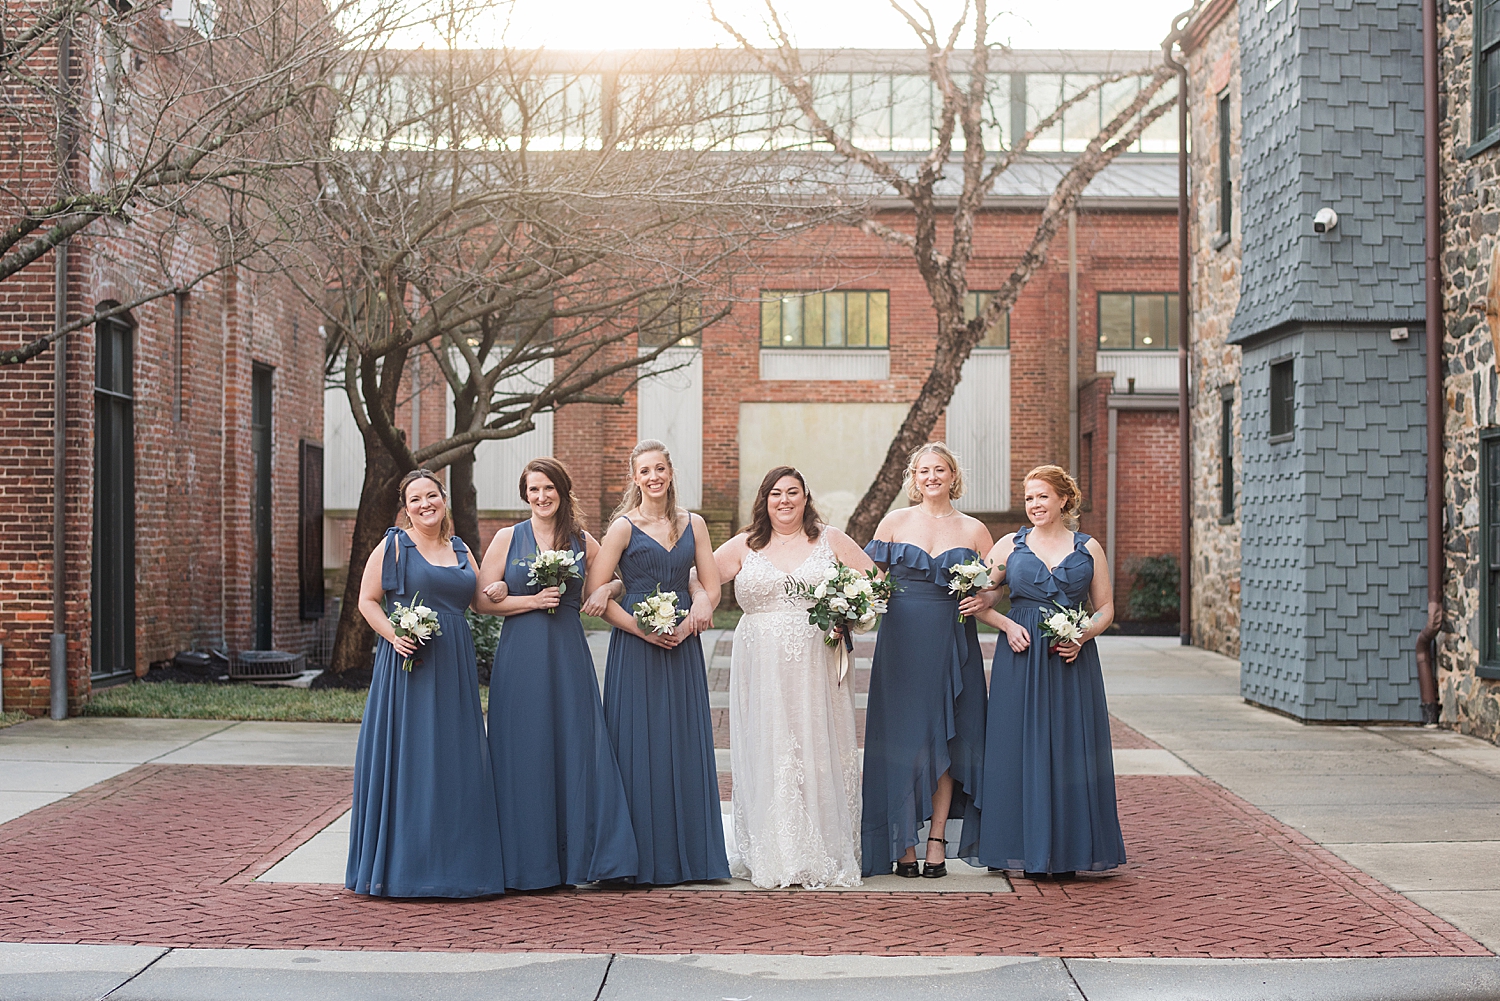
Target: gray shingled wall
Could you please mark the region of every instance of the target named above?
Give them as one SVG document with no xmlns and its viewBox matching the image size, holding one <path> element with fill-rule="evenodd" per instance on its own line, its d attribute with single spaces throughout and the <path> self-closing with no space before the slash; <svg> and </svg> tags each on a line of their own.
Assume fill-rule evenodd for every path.
<svg viewBox="0 0 1500 1001">
<path fill-rule="evenodd" d="M 1421 717 L 1412 650 L 1425 613 L 1424 421 L 1425 411 L 1424 355 L 1419 329 L 1405 342 L 1391 342 L 1388 331 L 1320 326 L 1245 348 L 1242 371 L 1243 497 L 1242 518 L 1241 688 L 1244 698 L 1311 720 L 1419 721 Z M 1294 440 L 1275 444 L 1269 442 L 1269 364 L 1289 354 L 1295 359 L 1296 413 Z"/>
<path fill-rule="evenodd" d="M 1422 122 L 1420 0 L 1283 0 L 1268 11 L 1264 2 L 1240 3 L 1243 151 L 1242 155 L 1243 271 L 1241 295 L 1228 339 L 1240 343 L 1287 322 L 1423 322 Z M 1314 234 L 1311 218 L 1324 205 L 1339 213 L 1339 225 L 1329 234 Z"/>
</svg>

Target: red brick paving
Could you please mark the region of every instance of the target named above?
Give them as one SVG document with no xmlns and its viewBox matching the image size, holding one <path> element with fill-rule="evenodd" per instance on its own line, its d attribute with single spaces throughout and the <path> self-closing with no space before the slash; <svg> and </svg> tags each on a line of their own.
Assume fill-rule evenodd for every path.
<svg viewBox="0 0 1500 1001">
<path fill-rule="evenodd" d="M 1200 776 L 1120 778 L 1122 820 L 1131 862 L 1116 875 L 1064 884 L 1017 882 L 1015 894 L 746 892 L 617 890 L 521 895 L 477 901 L 382 901 L 359 897 L 332 886 L 254 883 L 251 879 L 346 807 L 351 774 L 345 768 L 146 765 L 0 827 L 0 940 L 205 946 L 372 949 L 931 954 L 1246 957 L 1489 955 L 1472 939 Z"/>
</svg>

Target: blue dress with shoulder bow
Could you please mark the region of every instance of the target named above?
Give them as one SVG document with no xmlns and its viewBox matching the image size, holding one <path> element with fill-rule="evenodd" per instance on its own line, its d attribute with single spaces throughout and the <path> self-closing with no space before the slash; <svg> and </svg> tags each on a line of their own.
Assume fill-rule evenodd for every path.
<svg viewBox="0 0 1500 1001">
<path fill-rule="evenodd" d="M 986 812 L 979 853 L 981 862 L 991 867 L 1049 873 L 1105 870 L 1122 865 L 1126 859 L 1116 802 L 1108 710 L 1096 642 L 1089 640 L 1071 665 L 1049 650 L 1049 639 L 1040 629 L 1041 620 L 1062 605 L 1075 608 L 1087 597 L 1095 568 L 1085 534 L 1075 533 L 1073 550 L 1052 570 L 1026 546 L 1030 528 L 1016 532 L 1014 549 L 1004 569 L 1011 596 L 1010 618 L 1032 633 L 1029 649 L 1015 654 L 1001 636 L 992 665 L 984 794 Z"/>
<path fill-rule="evenodd" d="M 386 532 L 382 584 L 387 600 L 410 605 L 414 599 L 436 611 L 442 633 L 418 648 L 412 671 L 402 670 L 402 659 L 386 639 L 378 639 L 370 689 L 360 729 L 356 754 L 346 887 L 359 893 L 385 897 L 472 897 L 503 893 L 506 885 L 494 787 L 479 695 L 475 650 L 464 612 L 475 592 L 476 575 L 462 540 L 451 539 L 459 564 L 452 567 L 429 564 L 404 530 Z"/>
<path fill-rule="evenodd" d="M 954 791 L 948 818 L 963 821 L 955 839 L 951 826 L 946 856 L 975 861 L 981 832 L 980 816 L 986 719 L 983 660 L 974 619 L 958 622 L 958 601 L 947 588 L 951 567 L 979 555 L 972 549 L 956 548 L 934 556 L 915 544 L 874 541 L 865 548 L 873 560 L 886 566 L 897 587 L 879 627 L 872 666 L 865 732 L 862 829 L 862 875 L 886 875 L 910 847 L 922 854 L 921 829 L 932 817 L 931 799 L 945 770 L 954 778 Z"/>
<path fill-rule="evenodd" d="M 667 650 L 617 628 L 612 631 L 608 650 L 604 697 L 605 720 L 614 746 L 634 828 L 639 865 L 634 879 L 640 883 L 664 885 L 729 877 L 702 644 L 696 635 Z M 670 551 L 632 523 L 631 538 L 618 563 L 625 590 L 620 604 L 628 611 L 656 588 L 677 593 L 679 609 L 689 604 L 689 574 L 695 563 L 694 530 L 691 523 Z"/>
<path fill-rule="evenodd" d="M 531 889 L 634 876 L 638 867 L 635 840 L 622 782 L 604 721 L 597 677 L 580 619 L 582 579 L 569 581 L 553 614 L 539 608 L 507 616 L 495 651 L 490 691 L 488 731 L 509 889 Z M 503 575 L 511 596 L 535 594 L 540 588 L 528 582 L 531 558 L 539 551 L 530 519 L 515 525 Z M 582 554 L 584 541 L 574 539 L 571 548 Z"/>
</svg>

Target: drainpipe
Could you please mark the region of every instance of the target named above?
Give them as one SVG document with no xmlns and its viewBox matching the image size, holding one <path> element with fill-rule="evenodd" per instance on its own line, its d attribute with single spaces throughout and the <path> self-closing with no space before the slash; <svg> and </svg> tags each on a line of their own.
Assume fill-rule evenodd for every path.
<svg viewBox="0 0 1500 1001">
<path fill-rule="evenodd" d="M 54 415 L 53 496 L 53 586 L 52 633 L 50 639 L 50 717 L 54 720 L 66 720 L 68 713 L 68 693 L 65 592 L 66 528 L 66 337 L 58 336 L 54 341 L 54 376 L 53 395 Z M 57 61 L 60 91 L 63 103 L 62 127 L 66 131 L 71 115 L 71 51 L 70 26 L 64 25 L 59 33 Z M 67 306 L 68 244 L 64 241 L 55 248 L 54 300 L 55 330 L 59 332 L 66 326 Z M 65 173 L 71 158 L 69 150 L 65 150 L 61 168 Z"/>
<path fill-rule="evenodd" d="M 1416 656 L 1423 724 L 1435 727 L 1440 717 L 1436 678 L 1435 641 L 1443 622 L 1443 573 L 1445 557 L 1444 535 L 1443 424 L 1446 409 L 1442 375 L 1444 342 L 1439 257 L 1439 156 L 1437 20 L 1436 0 L 1423 0 L 1424 170 L 1426 387 L 1427 498 L 1427 622 L 1417 637 Z"/>
<path fill-rule="evenodd" d="M 1076 227 L 1076 211 L 1070 210 L 1068 217 L 1069 291 L 1068 310 L 1069 366 L 1069 473 L 1076 479 L 1079 475 L 1079 381 L 1078 366 L 1079 362 L 1078 317 L 1077 299 L 1078 291 L 1078 273 Z"/>
<path fill-rule="evenodd" d="M 1178 334 L 1178 380 L 1180 516 L 1180 643 L 1191 646 L 1191 604 L 1192 594 L 1190 421 L 1189 402 L 1189 349 L 1190 339 L 1188 157 L 1187 68 L 1172 57 L 1172 49 L 1185 32 L 1186 26 L 1197 9 L 1196 3 L 1193 8 L 1176 16 L 1172 22 L 1172 30 L 1162 45 L 1164 63 L 1177 72 L 1178 95 L 1177 102 L 1179 142 L 1178 159 L 1178 287 L 1179 303 Z"/>
<path fill-rule="evenodd" d="M 1118 578 L 1115 559 L 1117 510 L 1118 412 L 1117 408 L 1107 404 L 1107 467 L 1106 490 L 1106 560 L 1112 575 Z"/>
</svg>

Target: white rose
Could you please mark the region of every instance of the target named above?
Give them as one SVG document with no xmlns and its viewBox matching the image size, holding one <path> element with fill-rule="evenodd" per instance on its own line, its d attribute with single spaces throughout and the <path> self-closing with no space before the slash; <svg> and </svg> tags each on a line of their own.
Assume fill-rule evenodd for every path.
<svg viewBox="0 0 1500 1001">
<path fill-rule="evenodd" d="M 411 611 L 405 611 L 399 617 L 399 623 L 402 628 L 409 631 L 415 628 L 419 621 L 417 615 Z"/>
<path fill-rule="evenodd" d="M 418 616 L 425 617 L 432 615 L 432 611 L 428 606 L 422 605 L 418 605 L 413 610 Z"/>
<path fill-rule="evenodd" d="M 821 600 L 826 596 L 828 591 L 827 582 L 820 582 L 813 590 L 813 595 L 815 599 Z"/>
</svg>

